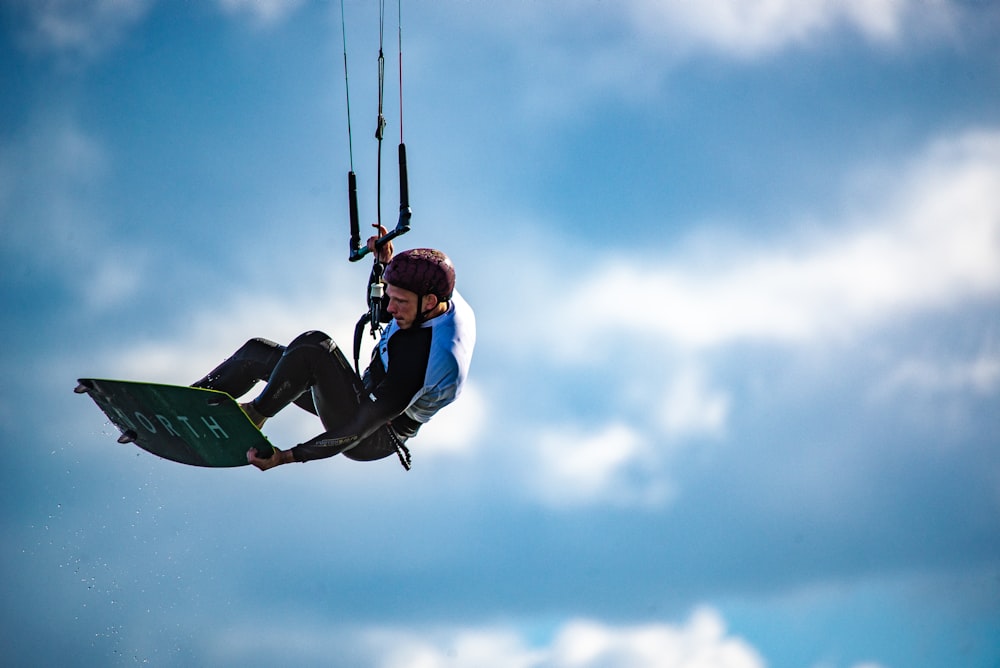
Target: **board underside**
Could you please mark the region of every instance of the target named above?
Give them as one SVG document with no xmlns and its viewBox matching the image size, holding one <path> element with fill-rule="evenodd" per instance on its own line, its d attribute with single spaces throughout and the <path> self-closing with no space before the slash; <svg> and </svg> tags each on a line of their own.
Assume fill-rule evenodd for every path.
<svg viewBox="0 0 1000 668">
<path fill-rule="evenodd" d="M 248 464 L 246 454 L 250 448 L 256 448 L 260 457 L 268 457 L 273 451 L 273 447 L 230 395 L 217 391 L 192 387 L 107 379 L 80 379 L 76 392 L 88 394 L 123 435 L 118 442 L 133 442 L 144 450 L 163 458 L 188 465 L 207 467 L 234 467 Z"/>
</svg>

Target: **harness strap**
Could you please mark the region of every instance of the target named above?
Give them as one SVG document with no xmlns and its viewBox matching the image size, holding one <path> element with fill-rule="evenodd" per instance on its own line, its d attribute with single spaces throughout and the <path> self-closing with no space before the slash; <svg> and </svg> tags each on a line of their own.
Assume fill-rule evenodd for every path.
<svg viewBox="0 0 1000 668">
<path fill-rule="evenodd" d="M 394 446 L 398 457 L 402 466 L 408 471 L 411 470 L 412 464 L 411 454 L 409 450 L 392 428 L 391 425 L 387 425 L 387 431 Z"/>
<path fill-rule="evenodd" d="M 361 377 L 359 362 L 362 338 L 363 338 L 365 326 L 369 323 L 371 315 L 370 311 L 362 315 L 355 326 L 353 351 L 354 353 L 354 368 L 357 375 Z"/>
</svg>

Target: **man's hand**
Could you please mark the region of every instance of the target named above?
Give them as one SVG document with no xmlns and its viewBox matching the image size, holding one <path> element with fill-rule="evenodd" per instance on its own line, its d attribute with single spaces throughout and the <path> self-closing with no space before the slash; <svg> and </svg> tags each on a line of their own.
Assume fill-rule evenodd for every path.
<svg viewBox="0 0 1000 668">
<path fill-rule="evenodd" d="M 374 253 L 376 249 L 376 241 L 380 238 L 388 233 L 387 229 L 377 223 L 373 223 L 372 226 L 378 229 L 378 235 L 370 237 L 367 241 L 367 247 L 369 251 Z M 393 246 L 391 240 L 381 247 L 378 254 L 378 258 L 381 263 L 386 264 L 392 259 L 393 253 Z"/>
<path fill-rule="evenodd" d="M 274 447 L 274 453 L 268 458 L 258 458 L 256 448 L 251 448 L 247 453 L 247 461 L 262 471 L 270 469 L 283 464 L 290 463 L 293 459 L 292 453 L 289 449 L 287 452 Z"/>
</svg>

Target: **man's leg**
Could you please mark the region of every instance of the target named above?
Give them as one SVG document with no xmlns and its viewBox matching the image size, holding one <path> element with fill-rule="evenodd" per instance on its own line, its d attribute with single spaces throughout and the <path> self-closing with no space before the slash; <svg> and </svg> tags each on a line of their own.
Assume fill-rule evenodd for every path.
<svg viewBox="0 0 1000 668">
<path fill-rule="evenodd" d="M 289 344 L 270 375 L 268 384 L 257 398 L 244 408 L 262 418 L 272 416 L 292 402 L 316 414 L 321 418 L 325 429 L 332 430 L 349 421 L 359 405 L 363 386 L 350 363 L 333 340 L 322 332 L 312 331 L 299 336 Z M 343 454 L 348 458 L 360 461 L 369 461 L 383 458 L 397 453 L 396 440 L 390 435 L 388 426 L 384 426 Z"/>
<path fill-rule="evenodd" d="M 192 384 L 196 387 L 223 391 L 237 398 L 249 392 L 257 382 L 269 379 L 275 367 L 280 360 L 285 349 L 277 343 L 261 338 L 257 338 L 248 341 L 238 350 L 203 378 Z"/>
<path fill-rule="evenodd" d="M 301 335 L 289 344 L 274 367 L 267 384 L 261 393 L 251 404 L 260 415 L 266 417 L 272 416 L 292 402 L 304 407 L 308 404 L 321 419 L 328 430 L 349 419 L 358 405 L 361 382 L 346 359 L 333 340 L 323 332 L 312 331 Z"/>
</svg>

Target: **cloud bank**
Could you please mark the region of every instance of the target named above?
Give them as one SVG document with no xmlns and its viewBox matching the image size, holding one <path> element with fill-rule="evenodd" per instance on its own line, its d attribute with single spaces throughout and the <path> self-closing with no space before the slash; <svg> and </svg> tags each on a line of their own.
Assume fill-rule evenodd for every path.
<svg viewBox="0 0 1000 668">
<path fill-rule="evenodd" d="M 687 621 L 679 625 L 656 623 L 617 626 L 591 619 L 570 619 L 558 625 L 549 637 L 541 643 L 525 630 L 504 626 L 425 628 L 419 630 L 396 628 L 367 628 L 339 631 L 327 629 L 289 631 L 297 642 L 276 647 L 262 636 L 257 643 L 242 633 L 234 633 L 229 643 L 225 635 L 213 652 L 221 664 L 249 662 L 253 665 L 263 665 L 271 657 L 302 665 L 312 665 L 332 656 L 351 656 L 355 664 L 377 668 L 763 668 L 765 661 L 755 649 L 743 639 L 729 635 L 722 618 L 714 609 L 704 607 L 695 610 Z"/>
</svg>

